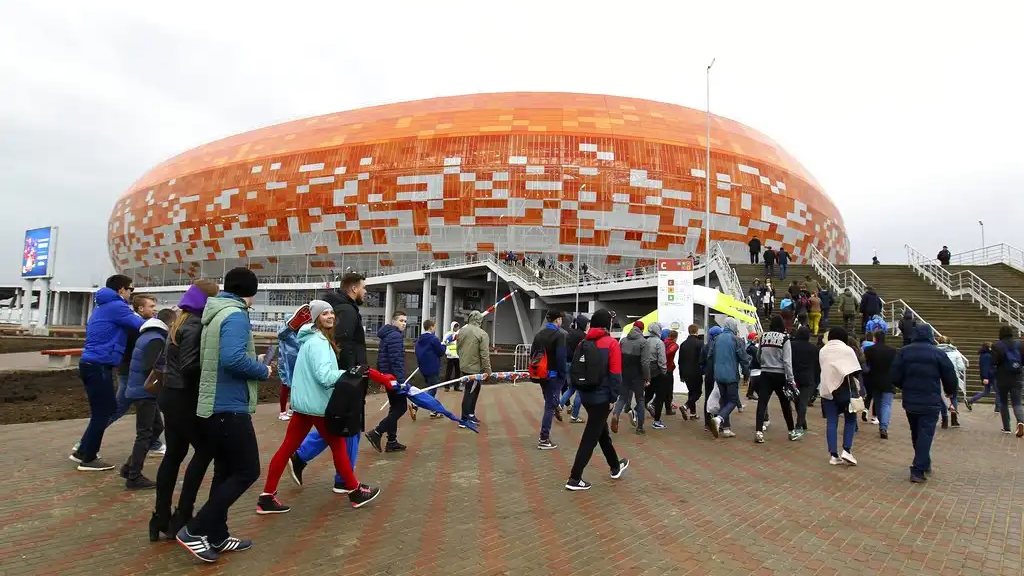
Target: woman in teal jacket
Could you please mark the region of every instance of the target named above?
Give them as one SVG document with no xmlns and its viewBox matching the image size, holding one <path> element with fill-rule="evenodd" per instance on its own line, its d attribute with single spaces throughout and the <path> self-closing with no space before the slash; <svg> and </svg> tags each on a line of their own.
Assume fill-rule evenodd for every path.
<svg viewBox="0 0 1024 576">
<path fill-rule="evenodd" d="M 381 490 L 357 482 L 343 438 L 330 434 L 327 429 L 324 414 L 335 384 L 346 372 L 338 368 L 337 347 L 333 340 L 335 317 L 331 305 L 321 300 L 314 300 L 308 305 L 313 322 L 302 327 L 298 336 L 300 347 L 291 378 L 291 404 L 294 412 L 289 422 L 283 443 L 271 460 L 264 489 L 258 499 L 257 514 L 272 514 L 288 512 L 290 508 L 282 504 L 276 497 L 277 485 L 291 456 L 299 447 L 311 428 L 315 427 L 331 449 L 336 470 L 341 477 L 353 507 L 358 508 L 375 499 Z"/>
</svg>

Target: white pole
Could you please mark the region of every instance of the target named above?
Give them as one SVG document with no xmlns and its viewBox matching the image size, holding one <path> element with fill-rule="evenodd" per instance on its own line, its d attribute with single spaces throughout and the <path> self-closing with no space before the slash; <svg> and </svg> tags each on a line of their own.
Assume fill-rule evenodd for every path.
<svg viewBox="0 0 1024 576">
<path fill-rule="evenodd" d="M 579 316 L 579 298 L 580 280 L 581 236 L 580 238 L 581 229 L 580 225 L 581 221 L 581 205 L 582 203 L 580 198 L 585 188 L 585 183 L 580 188 L 578 195 L 577 208 L 577 242 L 576 265 L 575 264 L 576 272 L 575 307 L 574 317 Z"/>
<path fill-rule="evenodd" d="M 985 242 L 985 234 L 984 225 L 983 221 L 979 220 L 978 222 L 980 226 L 981 230 L 982 248 L 984 249 L 986 245 Z"/>
<path fill-rule="evenodd" d="M 711 122 L 710 109 L 710 71 L 715 61 L 714 57 L 712 61 L 707 67 L 706 72 L 706 106 L 707 128 L 706 153 L 705 182 L 705 204 L 706 210 L 704 223 L 705 231 L 704 282 L 705 288 L 710 288 L 709 281 L 710 232 L 710 214 L 711 216 L 710 205 L 711 198 L 710 189 L 710 173 L 711 169 L 710 160 L 711 147 L 710 142 L 710 126 Z M 709 329 L 709 310 L 707 305 L 705 305 L 703 319 L 705 334 L 707 334 Z"/>
<path fill-rule="evenodd" d="M 494 302 L 497 303 L 498 297 L 498 275 L 497 270 L 499 270 L 501 265 L 500 264 L 501 254 L 499 248 L 498 253 L 498 261 L 495 270 Z M 496 347 L 496 334 L 497 316 L 496 314 L 492 321 L 492 328 L 491 345 Z M 501 234 L 504 233 L 501 227 L 502 219 L 507 215 L 501 215 L 499 218 L 499 239 Z M 510 240 L 509 246 L 514 245 Z M 496 249 L 500 247 L 496 243 Z"/>
</svg>

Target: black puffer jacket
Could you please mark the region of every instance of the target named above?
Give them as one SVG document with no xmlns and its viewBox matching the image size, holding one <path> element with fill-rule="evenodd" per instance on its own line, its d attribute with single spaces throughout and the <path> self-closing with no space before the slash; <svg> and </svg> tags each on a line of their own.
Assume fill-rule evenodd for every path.
<svg viewBox="0 0 1024 576">
<path fill-rule="evenodd" d="M 365 332 L 358 304 L 347 294 L 331 290 L 323 295 L 323 300 L 331 305 L 336 316 L 335 337 L 335 342 L 339 349 L 338 358 L 339 369 L 345 369 L 367 365 L 367 358 L 365 338 Z"/>
<path fill-rule="evenodd" d="M 168 337 L 166 353 L 165 378 L 165 385 L 169 388 L 184 389 L 198 393 L 199 380 L 201 371 L 200 362 L 200 345 L 202 329 L 201 316 L 190 314 L 177 329 L 172 342 L 172 338 Z"/>
</svg>

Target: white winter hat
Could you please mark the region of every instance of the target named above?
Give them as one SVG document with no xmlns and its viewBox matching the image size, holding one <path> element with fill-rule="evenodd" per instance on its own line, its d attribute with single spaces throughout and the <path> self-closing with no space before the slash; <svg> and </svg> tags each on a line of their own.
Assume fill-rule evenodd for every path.
<svg viewBox="0 0 1024 576">
<path fill-rule="evenodd" d="M 309 303 L 309 307 L 312 321 L 315 324 L 318 317 L 325 312 L 333 309 L 331 305 L 325 301 L 321 300 L 313 300 Z"/>
</svg>

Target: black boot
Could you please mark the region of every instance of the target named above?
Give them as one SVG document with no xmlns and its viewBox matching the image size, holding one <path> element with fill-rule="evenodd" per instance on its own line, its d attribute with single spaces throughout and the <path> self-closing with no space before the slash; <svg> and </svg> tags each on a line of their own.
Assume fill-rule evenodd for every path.
<svg viewBox="0 0 1024 576">
<path fill-rule="evenodd" d="M 184 510 L 180 507 L 175 509 L 168 522 L 167 533 L 169 538 L 174 538 L 177 533 L 192 519 L 192 510 Z"/>
<path fill-rule="evenodd" d="M 161 534 L 165 535 L 169 534 L 173 537 L 176 532 L 169 532 L 169 517 L 158 513 L 154 510 L 149 523 L 149 540 L 152 542 L 156 542 L 160 540 Z"/>
</svg>

